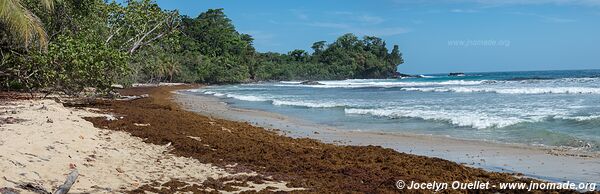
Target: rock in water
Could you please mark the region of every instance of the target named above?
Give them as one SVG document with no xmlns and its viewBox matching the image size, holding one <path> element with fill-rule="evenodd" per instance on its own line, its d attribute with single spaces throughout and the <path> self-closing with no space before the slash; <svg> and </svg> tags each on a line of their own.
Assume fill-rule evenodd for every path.
<svg viewBox="0 0 600 194">
<path fill-rule="evenodd" d="M 321 83 L 316 81 L 305 81 L 300 83 L 302 84 L 300 85 L 325 85 Z"/>
<path fill-rule="evenodd" d="M 449 76 L 465 76 L 465 74 L 461 72 L 452 72 L 454 73 L 449 73 L 448 77 Z"/>
</svg>

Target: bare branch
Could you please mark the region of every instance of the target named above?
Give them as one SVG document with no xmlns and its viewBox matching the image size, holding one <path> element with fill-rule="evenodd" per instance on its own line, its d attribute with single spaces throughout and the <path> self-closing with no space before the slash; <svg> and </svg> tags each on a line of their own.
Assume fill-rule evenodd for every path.
<svg viewBox="0 0 600 194">
<path fill-rule="evenodd" d="M 154 26 L 151 30 L 144 34 L 141 38 L 136 41 L 132 47 L 129 52 L 131 54 L 135 52 L 141 45 L 142 47 L 142 41 L 149 35 L 161 26 L 163 25 L 164 21 L 161 21 L 161 22 Z"/>
<path fill-rule="evenodd" d="M 78 171 L 77 170 L 73 170 L 67 177 L 67 178 L 63 185 L 59 186 L 59 188 L 53 193 L 56 194 L 67 194 L 75 182 L 79 175 Z"/>
</svg>

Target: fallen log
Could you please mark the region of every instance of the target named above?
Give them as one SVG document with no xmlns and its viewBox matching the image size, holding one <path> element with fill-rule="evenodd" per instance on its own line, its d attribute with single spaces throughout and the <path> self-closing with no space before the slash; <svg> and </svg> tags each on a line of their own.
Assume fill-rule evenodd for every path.
<svg viewBox="0 0 600 194">
<path fill-rule="evenodd" d="M 130 101 L 144 98 L 148 98 L 150 96 L 147 94 L 142 94 L 144 95 L 134 96 L 123 96 L 120 98 L 116 100 L 123 101 Z"/>
<path fill-rule="evenodd" d="M 0 188 L 0 194 L 18 194 L 20 193 L 16 190 L 12 188 L 4 187 L 2 188 Z"/>
<path fill-rule="evenodd" d="M 67 194 L 75 182 L 79 175 L 78 171 L 77 170 L 73 170 L 67 177 L 67 178 L 63 185 L 59 186 L 59 188 L 53 193 L 56 194 Z"/>
<path fill-rule="evenodd" d="M 19 188 L 25 190 L 30 191 L 37 194 L 50 194 L 50 192 L 46 191 L 43 187 L 37 184 L 33 183 L 23 183 L 16 186 Z"/>
</svg>

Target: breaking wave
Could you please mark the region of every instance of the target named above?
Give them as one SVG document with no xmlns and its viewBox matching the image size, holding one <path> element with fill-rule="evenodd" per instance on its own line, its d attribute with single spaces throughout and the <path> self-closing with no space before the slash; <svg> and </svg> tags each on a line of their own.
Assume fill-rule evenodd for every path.
<svg viewBox="0 0 600 194">
<path fill-rule="evenodd" d="M 414 87 L 410 87 L 408 88 L 402 88 L 402 90 L 409 91 L 434 92 L 449 92 L 466 93 L 483 92 L 505 94 L 600 94 L 600 88 L 586 87 L 532 87 L 510 88 L 496 88 L 466 87 L 424 87 L 420 88 Z"/>
<path fill-rule="evenodd" d="M 211 91 L 207 91 L 197 90 L 191 91 L 189 92 L 202 92 L 203 94 L 216 96 L 217 97 L 224 97 L 231 98 L 244 101 L 257 102 L 265 102 L 270 101 L 273 105 L 280 106 L 292 106 L 312 108 L 325 108 L 342 107 L 346 105 L 344 103 L 332 102 L 305 101 L 284 100 L 280 99 L 272 99 L 260 96 L 250 95 L 231 94 L 227 94 Z"/>
<path fill-rule="evenodd" d="M 439 82 L 409 82 L 387 81 L 361 80 L 346 80 L 342 81 L 319 81 L 320 85 L 303 85 L 293 82 L 279 82 L 282 84 L 276 84 L 272 86 L 287 87 L 299 87 L 322 88 L 363 88 L 380 87 L 384 88 L 401 87 L 427 86 L 435 86 L 458 85 L 477 85 L 487 82 L 484 80 L 476 81 L 454 80 Z"/>
<path fill-rule="evenodd" d="M 600 115 L 578 116 L 571 116 L 563 115 L 559 112 L 549 113 L 532 116 L 522 116 L 516 117 L 492 115 L 478 112 L 457 110 L 458 111 L 430 110 L 408 109 L 400 109 L 396 108 L 392 109 L 386 108 L 372 109 L 350 108 L 345 108 L 345 114 L 370 115 L 379 117 L 396 118 L 415 118 L 427 120 L 440 121 L 446 122 L 456 126 L 478 128 L 476 129 L 497 128 L 502 128 L 521 123 L 530 123 L 541 122 L 550 119 L 556 119 L 580 121 L 600 120 Z"/>
<path fill-rule="evenodd" d="M 272 103 L 274 105 L 280 106 L 284 105 L 291 106 L 305 107 L 312 108 L 325 108 L 342 107 L 346 105 L 342 103 L 328 102 L 318 102 L 304 101 L 300 101 L 280 100 L 273 100 Z"/>
<path fill-rule="evenodd" d="M 521 119 L 514 117 L 502 117 L 477 113 L 462 111 L 451 112 L 439 111 L 411 109 L 368 109 L 348 108 L 344 110 L 346 114 L 370 115 L 375 116 L 393 118 L 417 118 L 427 120 L 442 121 L 450 123 L 457 126 L 466 127 L 471 127 L 479 129 L 492 128 L 502 128 L 522 122 L 526 122 L 528 120 Z"/>
</svg>

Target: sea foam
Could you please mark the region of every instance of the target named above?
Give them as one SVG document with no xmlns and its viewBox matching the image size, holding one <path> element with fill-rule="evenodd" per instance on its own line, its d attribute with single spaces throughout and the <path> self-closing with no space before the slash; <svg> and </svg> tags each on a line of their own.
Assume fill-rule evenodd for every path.
<svg viewBox="0 0 600 194">
<path fill-rule="evenodd" d="M 226 94 L 225 96 L 227 97 L 236 99 L 246 101 L 251 101 L 255 102 L 268 101 L 268 99 L 262 97 L 249 95 L 245 95 L 231 94 Z"/>
<path fill-rule="evenodd" d="M 291 106 L 305 107 L 312 108 L 329 108 L 345 106 L 346 105 L 342 103 L 326 102 L 321 102 L 301 101 L 281 100 L 272 100 L 272 104 L 275 105 L 280 106 L 284 105 Z"/>
<path fill-rule="evenodd" d="M 361 80 L 344 80 L 342 81 L 319 81 L 320 85 L 310 85 L 292 84 L 291 82 L 287 82 L 284 84 L 275 84 L 272 86 L 287 87 L 298 87 L 321 88 L 362 88 L 379 87 L 383 88 L 402 87 L 428 86 L 435 86 L 458 85 L 477 85 L 481 84 L 485 82 L 485 80 L 477 81 L 454 80 L 439 82 L 402 82 L 393 80 L 383 81 Z"/>
<path fill-rule="evenodd" d="M 492 128 L 502 128 L 522 122 L 527 122 L 527 120 L 514 117 L 502 117 L 478 113 L 463 111 L 436 111 L 430 110 L 408 109 L 385 109 L 387 108 L 379 109 L 370 109 L 348 108 L 344 110 L 346 114 L 372 115 L 373 116 L 393 118 L 417 118 L 427 120 L 444 121 L 457 126 L 467 127 L 471 127 L 479 129 Z"/>
<path fill-rule="evenodd" d="M 600 94 L 600 88 L 586 87 L 531 87 L 509 88 L 495 88 L 491 87 L 487 88 L 477 87 L 423 87 L 419 88 L 415 87 L 409 87 L 407 88 L 402 88 L 402 90 L 409 91 L 434 92 L 447 92 L 466 93 L 483 92 L 505 94 Z"/>
</svg>

